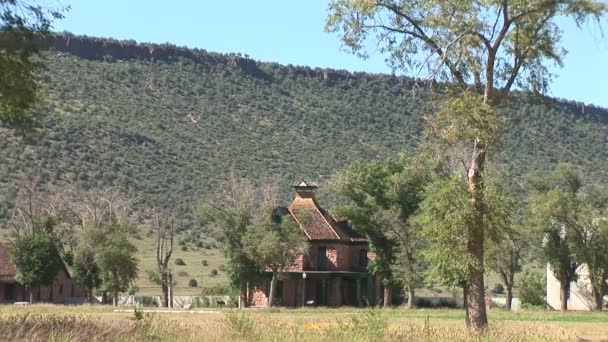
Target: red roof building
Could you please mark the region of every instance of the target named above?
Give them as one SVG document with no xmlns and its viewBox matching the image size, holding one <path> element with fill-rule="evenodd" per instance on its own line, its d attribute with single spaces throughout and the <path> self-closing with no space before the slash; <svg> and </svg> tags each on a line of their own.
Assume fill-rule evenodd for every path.
<svg viewBox="0 0 608 342">
<path fill-rule="evenodd" d="M 287 212 L 299 225 L 309 242 L 307 250 L 299 256 L 293 266 L 284 272 L 283 276 L 277 287 L 277 300 L 275 304 L 293 307 L 308 306 L 353 306 L 372 305 L 377 302 L 377 295 L 382 294 L 379 279 L 367 270 L 368 260 L 374 256 L 368 251 L 368 239 L 351 229 L 346 221 L 338 220 L 318 204 L 315 195 L 316 183 L 302 182 L 294 186 L 296 193 L 295 198 L 289 207 L 285 208 Z M 254 289 L 252 304 L 256 306 L 266 306 L 270 280 L 270 273 L 269 279 Z"/>
</svg>

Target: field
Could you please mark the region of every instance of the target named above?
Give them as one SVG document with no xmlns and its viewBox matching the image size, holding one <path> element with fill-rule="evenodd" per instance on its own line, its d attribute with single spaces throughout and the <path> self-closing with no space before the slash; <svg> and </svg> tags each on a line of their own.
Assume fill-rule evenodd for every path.
<svg viewBox="0 0 608 342">
<path fill-rule="evenodd" d="M 202 241 L 205 247 L 198 247 L 192 243 L 186 243 L 186 251 L 183 251 L 179 241 L 187 239 L 189 232 L 176 235 L 174 242 L 174 249 L 170 263 L 177 284 L 175 288 L 175 295 L 198 295 L 201 291 L 201 287 L 211 287 L 220 284 L 225 284 L 226 278 L 220 267 L 225 261 L 221 251 L 217 248 L 219 244 L 215 243 L 211 238 L 203 239 L 205 238 L 196 239 Z M 141 239 L 135 239 L 134 242 L 138 249 L 139 267 L 139 277 L 136 281 L 136 285 L 139 289 L 137 295 L 152 296 L 161 294 L 160 288 L 150 283 L 146 275 L 146 271 L 157 269 L 155 258 L 156 240 L 155 235 L 147 232 L 141 235 Z M 194 288 L 188 286 L 189 279 L 196 279 L 198 287 Z M 177 258 L 183 259 L 185 265 L 179 266 L 174 263 Z M 218 276 L 212 276 L 211 274 L 212 269 L 218 270 Z M 203 260 L 207 260 L 207 266 L 202 265 Z M 142 234 L 145 228 L 141 227 Z"/>
<path fill-rule="evenodd" d="M 509 312 L 491 309 L 489 313 L 490 327 L 482 336 L 467 332 L 463 322 L 464 316 L 462 310 L 416 310 L 394 309 L 390 310 L 358 309 L 249 309 L 241 311 L 234 310 L 151 313 L 116 312 L 110 307 L 69 307 L 45 305 L 36 305 L 29 307 L 0 306 L 0 336 L 13 341 L 76 341 L 80 340 L 95 341 L 305 341 L 400 341 L 408 340 L 443 341 L 590 341 L 608 340 L 608 313 L 566 313 L 539 311 L 527 311 Z"/>
</svg>

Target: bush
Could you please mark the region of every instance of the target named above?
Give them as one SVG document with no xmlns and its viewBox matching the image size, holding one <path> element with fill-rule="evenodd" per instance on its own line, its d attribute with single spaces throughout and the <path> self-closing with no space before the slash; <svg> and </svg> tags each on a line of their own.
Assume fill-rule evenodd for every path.
<svg viewBox="0 0 608 342">
<path fill-rule="evenodd" d="M 202 248 L 204 245 L 203 241 L 200 241 L 200 240 L 196 242 L 195 246 L 199 248 Z"/>
<path fill-rule="evenodd" d="M 210 273 L 211 276 L 216 276 L 218 275 L 218 271 L 216 269 L 212 269 Z"/>
<path fill-rule="evenodd" d="M 180 258 L 176 258 L 174 262 L 176 264 L 174 265 L 183 266 L 187 264 Z"/>
<path fill-rule="evenodd" d="M 179 271 L 178 274 L 178 276 L 183 277 L 188 276 L 188 272 L 184 271 Z"/>
<path fill-rule="evenodd" d="M 519 293 L 522 306 L 545 306 L 545 280 L 543 275 L 528 272 L 524 272 L 520 282 L 520 289 Z"/>
<path fill-rule="evenodd" d="M 188 283 L 188 286 L 191 287 L 196 287 L 198 286 L 197 281 L 196 279 L 190 279 Z"/>
<path fill-rule="evenodd" d="M 186 245 L 182 245 L 184 246 L 181 246 L 181 250 L 183 251 L 187 251 L 188 249 Z"/>
<path fill-rule="evenodd" d="M 208 266 L 208 261 L 205 259 L 202 260 L 202 265 L 204 266 Z"/>
<path fill-rule="evenodd" d="M 503 294 L 505 290 L 502 284 L 498 283 L 496 285 L 495 283 L 494 289 L 492 291 L 493 293 L 498 294 Z"/>
</svg>

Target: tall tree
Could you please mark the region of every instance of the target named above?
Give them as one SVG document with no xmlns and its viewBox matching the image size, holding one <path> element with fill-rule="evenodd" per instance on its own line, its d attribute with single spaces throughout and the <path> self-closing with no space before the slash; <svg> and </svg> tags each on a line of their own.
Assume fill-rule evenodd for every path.
<svg viewBox="0 0 608 342">
<path fill-rule="evenodd" d="M 212 223 L 221 233 L 223 255 L 227 258 L 226 269 L 230 286 L 240 290 L 241 299 L 249 306 L 251 299 L 247 290 L 248 284 L 256 279 L 260 274 L 260 270 L 256 262 L 245 252 L 243 240 L 248 227 L 253 221 L 263 201 L 258 191 L 246 180 L 232 176 L 225 182 L 221 196 L 216 200 L 203 202 L 198 211 L 199 216 L 203 223 Z"/>
<path fill-rule="evenodd" d="M 161 305 L 164 307 L 172 307 L 172 293 L 171 288 L 173 285 L 172 273 L 169 264 L 172 255 L 174 244 L 174 238 L 175 226 L 173 214 L 167 215 L 156 211 L 152 216 L 152 224 L 156 231 L 157 237 L 155 256 L 156 263 L 158 270 L 155 272 L 148 272 L 149 277 L 152 282 L 160 286 L 162 291 Z"/>
<path fill-rule="evenodd" d="M 0 0 L 0 75 L 0 121 L 10 126 L 21 129 L 31 129 L 35 120 L 26 112 L 39 97 L 40 83 L 37 75 L 42 67 L 39 59 L 34 58 L 40 54 L 40 46 L 33 43 L 35 39 L 49 34 L 54 20 L 61 19 L 67 8 L 49 8 L 31 1 L 17 0 Z"/>
<path fill-rule="evenodd" d="M 101 290 L 109 292 L 112 296 L 114 306 L 118 305 L 118 294 L 122 292 L 126 292 L 138 275 L 138 260 L 136 256 L 138 251 L 135 245 L 131 242 L 130 235 L 134 228 L 133 226 L 114 224 L 106 224 L 104 233 L 105 241 L 96 247 L 95 261 L 99 268 L 101 283 Z"/>
<path fill-rule="evenodd" d="M 447 81 L 467 91 L 471 90 L 476 94 L 473 98 L 476 103 L 473 108 L 482 110 L 454 110 L 452 115 L 463 124 L 474 124 L 495 116 L 492 112 L 514 85 L 541 92 L 548 87 L 550 79 L 547 63 L 554 62 L 561 64 L 565 51 L 560 47 L 561 33 L 556 21 L 559 16 L 570 16 L 579 24 L 590 18 L 597 20 L 607 12 L 607 5 L 601 1 L 583 0 L 472 0 L 468 1 L 420 0 L 334 0 L 330 2 L 326 30 L 339 34 L 344 46 L 362 57 L 367 57 L 366 47 L 371 34 L 382 52 L 389 54 L 387 60 L 394 68 L 425 73 L 431 80 Z M 461 256 L 469 260 L 464 281 L 465 290 L 466 322 L 469 327 L 479 329 L 488 326 L 484 300 L 484 236 L 486 231 L 483 177 L 487 154 L 492 142 L 485 139 L 485 131 L 472 129 L 466 140 L 462 139 L 469 151 L 466 176 L 469 204 L 474 210 L 463 236 L 468 240 Z M 450 112 L 453 103 L 448 103 L 443 107 Z"/>
<path fill-rule="evenodd" d="M 306 237 L 296 222 L 288 215 L 282 215 L 271 204 L 263 208 L 252 224 L 248 225 L 244 238 L 244 250 L 252 260 L 254 260 L 260 269 L 270 269 L 272 273 L 268 302 L 268 306 L 272 307 L 275 302 L 277 282 L 283 271 L 294 263 L 297 257 L 303 253 L 306 247 L 307 243 Z M 306 218 L 301 218 L 301 220 L 306 220 Z"/>
<path fill-rule="evenodd" d="M 354 229 L 366 236 L 370 242 L 370 249 L 376 256 L 369 264 L 370 270 L 379 274 L 385 287 L 383 304 L 386 308 L 392 305 L 392 287 L 402 282 L 408 290 L 408 306 L 414 305 L 415 289 L 419 286 L 422 272 L 419 254 L 421 245 L 417 235 L 418 226 L 411 219 L 423 197 L 424 188 L 429 179 L 429 174 L 420 159 L 404 153 L 397 159 L 390 159 L 365 163 L 359 162 L 353 164 L 335 176 L 332 183 L 335 191 L 349 200 L 353 204 L 336 209 L 337 214 L 347 218 Z"/>
</svg>

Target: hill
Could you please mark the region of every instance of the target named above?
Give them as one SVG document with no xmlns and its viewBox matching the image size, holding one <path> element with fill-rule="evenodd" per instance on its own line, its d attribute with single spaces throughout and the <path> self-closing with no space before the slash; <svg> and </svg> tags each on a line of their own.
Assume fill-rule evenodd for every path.
<svg viewBox="0 0 608 342">
<path fill-rule="evenodd" d="M 232 172 L 255 183 L 272 176 L 279 180 L 285 200 L 291 199 L 289 184 L 302 178 L 324 181 L 336 171 L 355 160 L 385 157 L 416 146 L 424 126 L 421 117 L 432 113 L 436 99 L 427 92 L 423 82 L 408 78 L 258 62 L 236 54 L 226 55 L 165 45 L 139 44 L 134 42 L 64 35 L 52 42 L 54 48 L 46 57 L 47 69 L 43 75 L 47 95 L 36 111 L 40 119 L 40 128 L 36 134 L 23 136 L 6 129 L 0 129 L 0 189 L 7 199 L 0 204 L 0 219 L 7 219 L 16 185 L 32 175 L 39 177 L 42 190 L 52 191 L 67 184 L 76 184 L 85 188 L 118 187 L 142 206 L 191 206 L 194 202 L 221 192 L 220 183 Z M 532 169 L 551 169 L 558 161 L 569 161 L 582 166 L 593 180 L 608 182 L 608 110 L 563 100 L 547 99 L 540 101 L 520 92 L 502 109 L 509 123 L 499 156 L 495 160 L 517 180 Z M 196 248 L 182 254 L 192 266 L 182 281 L 207 275 L 209 270 L 198 271 Z M 148 238 L 139 241 L 146 270 L 152 267 Z M 200 257 L 210 259 L 210 267 L 219 267 L 221 260 L 215 248 Z M 333 201 L 321 192 L 325 204 Z M 184 239 L 190 232 L 183 232 L 180 238 Z"/>
</svg>

